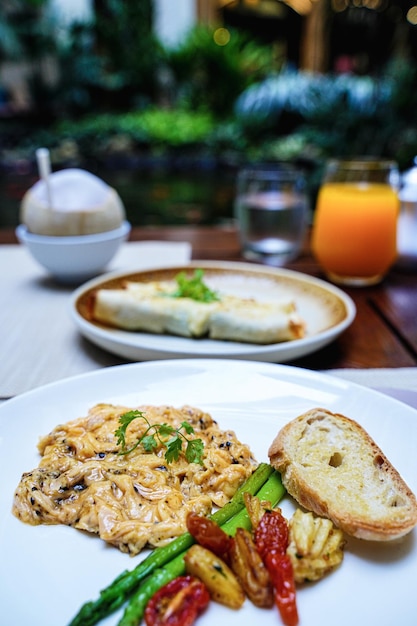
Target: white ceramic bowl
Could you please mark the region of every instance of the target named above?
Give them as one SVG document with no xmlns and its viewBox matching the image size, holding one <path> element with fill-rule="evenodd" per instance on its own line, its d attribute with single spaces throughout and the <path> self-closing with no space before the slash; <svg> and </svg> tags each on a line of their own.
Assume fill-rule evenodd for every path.
<svg viewBox="0 0 417 626">
<path fill-rule="evenodd" d="M 93 277 L 102 272 L 114 256 L 123 242 L 128 238 L 131 228 L 130 222 L 124 221 L 120 227 L 113 230 L 95 234 L 74 236 L 55 236 L 39 235 L 29 232 L 26 226 L 21 223 L 16 229 L 16 235 L 19 241 L 27 247 L 34 259 L 60 282 L 69 283 L 80 283 Z"/>
</svg>

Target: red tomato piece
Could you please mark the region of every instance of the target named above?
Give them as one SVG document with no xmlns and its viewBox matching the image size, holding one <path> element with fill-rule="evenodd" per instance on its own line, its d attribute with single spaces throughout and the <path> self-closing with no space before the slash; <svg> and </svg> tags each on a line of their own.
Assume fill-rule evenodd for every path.
<svg viewBox="0 0 417 626">
<path fill-rule="evenodd" d="M 296 602 L 296 592 L 292 565 L 290 559 L 286 554 L 281 554 L 274 551 L 266 553 L 265 561 L 265 565 L 270 576 L 274 591 L 275 602 L 285 626 L 295 626 L 299 623 L 298 612 Z"/>
<path fill-rule="evenodd" d="M 266 511 L 262 517 L 255 531 L 255 544 L 268 571 L 274 590 L 275 602 L 285 626 L 297 626 L 299 621 L 296 600 L 296 592 L 292 564 L 286 553 L 289 541 L 289 533 L 288 522 L 277 509 L 272 511 Z"/>
<path fill-rule="evenodd" d="M 192 626 L 198 616 L 207 606 L 210 600 L 208 590 L 202 582 L 193 576 L 179 576 L 165 585 L 155 593 L 149 601 L 146 607 L 144 617 L 147 626 Z"/>
<path fill-rule="evenodd" d="M 263 560 L 269 551 L 273 550 L 284 555 L 288 546 L 289 536 L 288 523 L 279 510 L 275 509 L 270 511 L 265 512 L 257 526 L 255 532 L 255 542 L 258 550 Z"/>
<path fill-rule="evenodd" d="M 232 540 L 230 536 L 226 533 L 213 521 L 203 516 L 191 512 L 187 516 L 187 528 L 198 544 L 214 553 L 215 555 L 223 558 L 227 556 L 231 545 Z"/>
</svg>

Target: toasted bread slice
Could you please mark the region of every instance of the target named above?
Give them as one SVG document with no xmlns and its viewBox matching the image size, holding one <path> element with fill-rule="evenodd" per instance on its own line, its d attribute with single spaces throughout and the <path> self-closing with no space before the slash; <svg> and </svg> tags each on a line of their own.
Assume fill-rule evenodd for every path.
<svg viewBox="0 0 417 626">
<path fill-rule="evenodd" d="M 365 430 L 353 420 L 321 408 L 315 408 L 295 419 L 282 428 L 271 445 L 268 452 L 271 464 L 281 473 L 284 486 L 300 505 L 320 516 L 329 518 L 337 526 L 348 534 L 361 539 L 384 541 L 395 539 L 407 534 L 417 523 L 417 499 L 397 471 Z"/>
</svg>

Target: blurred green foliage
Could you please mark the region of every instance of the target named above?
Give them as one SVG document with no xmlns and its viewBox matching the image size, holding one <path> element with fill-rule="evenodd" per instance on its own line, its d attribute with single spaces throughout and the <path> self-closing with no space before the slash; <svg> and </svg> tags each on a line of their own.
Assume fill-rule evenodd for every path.
<svg viewBox="0 0 417 626">
<path fill-rule="evenodd" d="M 63 38 L 57 40 L 56 55 L 60 72 L 60 80 L 51 96 L 50 102 L 57 117 L 67 117 L 86 114 L 96 111 L 120 111 L 139 106 L 147 106 L 155 100 L 158 87 L 158 74 L 155 70 L 163 56 L 163 50 L 153 33 L 153 0 L 126 0 L 122 2 L 113 0 L 96 0 L 94 18 L 89 22 L 73 23 Z"/>
<path fill-rule="evenodd" d="M 48 0 L 14 0 L 0 3 L 0 60 L 36 60 L 41 55 L 55 49 L 55 40 L 53 30 L 42 18 L 42 8 Z"/>
<path fill-rule="evenodd" d="M 303 72 L 282 72 L 246 89 L 236 101 L 236 116 L 254 145 L 265 151 L 277 149 L 279 143 L 303 146 L 301 153 L 323 160 L 329 156 L 345 156 L 372 155 L 396 159 L 401 167 L 406 167 L 417 153 L 417 69 L 413 63 L 404 59 L 393 59 L 380 76 L 358 76 L 351 74 L 318 74 Z"/>
<path fill-rule="evenodd" d="M 284 71 L 250 86 L 233 101 L 234 111 L 228 116 L 215 114 L 206 104 L 192 108 L 181 100 L 168 108 L 152 105 L 136 111 L 90 115 L 80 119 L 68 119 L 54 125 L 43 137 L 47 145 L 54 145 L 65 139 L 71 138 L 77 142 L 83 153 L 95 151 L 97 155 L 123 146 L 129 151 L 147 147 L 150 151 L 179 150 L 192 146 L 214 156 L 225 156 L 237 163 L 242 160 L 298 160 L 314 167 L 330 156 L 347 156 L 370 155 L 393 158 L 398 161 L 401 169 L 407 168 L 417 153 L 417 129 L 415 124 L 417 105 L 417 70 L 410 64 L 397 62 L 382 76 L 376 78 L 345 75 L 318 75 Z M 125 143 L 115 140 L 122 137 L 130 139 Z"/>
<path fill-rule="evenodd" d="M 42 135 L 37 136 L 39 145 L 41 138 L 43 143 L 52 147 L 59 147 L 64 142 L 70 139 L 76 142 L 84 156 L 93 158 L 123 151 L 128 153 L 140 149 L 146 149 L 156 153 L 165 150 L 195 146 L 203 146 L 213 131 L 216 123 L 214 118 L 207 112 L 196 112 L 173 109 L 148 108 L 142 111 L 136 111 L 122 114 L 112 113 L 90 116 L 78 121 L 66 120 L 54 126 L 52 133 L 48 131 L 42 131 Z"/>
<path fill-rule="evenodd" d="M 231 114 L 237 97 L 252 83 L 263 78 L 277 67 L 271 47 L 259 44 L 237 31 L 231 32 L 227 45 L 217 45 L 213 36 L 215 31 L 210 27 L 195 26 L 179 45 L 173 48 L 166 47 L 149 32 L 150 10 L 144 12 L 143 5 L 132 0 L 122 3 L 105 0 L 107 4 L 118 6 L 120 15 L 98 15 L 95 21 L 89 24 L 75 24 L 57 51 L 61 70 L 61 81 L 56 91 L 56 104 L 63 108 L 61 114 L 71 115 L 106 109 L 126 111 L 159 104 L 188 110 L 205 109 L 220 118 Z"/>
<path fill-rule="evenodd" d="M 272 47 L 253 40 L 246 35 L 236 30 L 225 31 L 227 38 L 222 46 L 217 43 L 216 33 L 220 35 L 218 30 L 204 26 L 195 26 L 176 48 L 166 51 L 166 64 L 172 76 L 176 102 L 187 108 L 196 109 L 206 108 L 219 118 L 224 118 L 232 114 L 236 99 L 248 86 L 264 78 L 278 68 Z"/>
<path fill-rule="evenodd" d="M 417 153 L 417 69 L 411 61 L 394 59 L 380 76 L 367 76 L 320 74 L 286 70 L 284 59 L 276 58 L 274 49 L 231 29 L 228 38 L 216 42 L 216 29 L 200 26 L 193 28 L 177 46 L 167 47 L 152 34 L 153 0 L 95 0 L 99 11 L 92 23 L 74 24 L 64 37 L 54 35 L 54 25 L 45 20 L 33 18 L 42 10 L 42 0 L 32 0 L 32 9 L 18 12 L 20 27 L 7 31 L 15 34 L 15 40 L 0 39 L 0 54 L 7 57 L 17 53 L 29 56 L 54 53 L 59 70 L 59 81 L 53 86 L 33 87 L 33 97 L 41 114 L 39 127 L 32 125 L 22 144 L 27 152 L 42 144 L 54 148 L 64 161 L 68 154 L 91 158 L 122 151 L 133 154 L 146 149 L 151 152 L 176 151 L 193 148 L 215 157 L 225 157 L 235 164 L 243 160 L 300 160 L 315 166 L 330 156 L 366 155 L 385 156 L 396 159 L 402 168 L 407 167 Z M 5 15 L 0 9 L 0 36 Z M 21 8 L 25 0 L 16 0 Z"/>
</svg>

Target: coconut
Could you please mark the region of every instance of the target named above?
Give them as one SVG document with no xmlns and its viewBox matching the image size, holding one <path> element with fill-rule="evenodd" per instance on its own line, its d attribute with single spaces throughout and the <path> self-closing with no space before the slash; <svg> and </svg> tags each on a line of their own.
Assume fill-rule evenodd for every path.
<svg viewBox="0 0 417 626">
<path fill-rule="evenodd" d="M 87 235 L 109 231 L 120 227 L 125 218 L 125 210 L 118 193 L 101 179 L 87 171 L 75 168 L 68 168 L 49 175 L 47 180 L 41 179 L 26 191 L 20 206 L 20 220 L 28 229 L 32 233 L 41 235 L 58 236 Z"/>
</svg>

